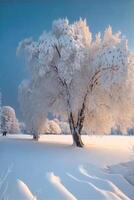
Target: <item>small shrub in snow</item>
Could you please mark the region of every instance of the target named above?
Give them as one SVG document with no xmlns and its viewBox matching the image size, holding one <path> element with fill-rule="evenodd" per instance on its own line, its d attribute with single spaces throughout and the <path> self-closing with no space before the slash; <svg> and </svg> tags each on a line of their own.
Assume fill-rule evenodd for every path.
<svg viewBox="0 0 134 200">
<path fill-rule="evenodd" d="M 61 134 L 61 129 L 59 125 L 57 120 L 48 120 L 47 118 L 45 125 L 44 133 L 45 132 L 51 134 Z"/>
</svg>

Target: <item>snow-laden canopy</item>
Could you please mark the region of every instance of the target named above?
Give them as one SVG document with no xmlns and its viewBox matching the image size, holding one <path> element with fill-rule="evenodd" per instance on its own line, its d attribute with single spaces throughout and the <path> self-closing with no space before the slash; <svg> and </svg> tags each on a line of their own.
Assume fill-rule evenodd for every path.
<svg viewBox="0 0 134 200">
<path fill-rule="evenodd" d="M 4 106 L 2 107 L 1 122 L 2 132 L 6 131 L 7 133 L 12 134 L 16 134 L 20 133 L 19 123 L 17 118 L 16 117 L 15 111 L 12 107 L 8 106 Z"/>
<path fill-rule="evenodd" d="M 133 85 L 134 79 L 133 75 L 134 67 L 134 55 L 128 50 L 127 40 L 122 36 L 120 32 L 113 34 L 111 27 L 106 28 L 104 34 L 97 33 L 95 40 L 93 39 L 92 34 L 85 20 L 80 19 L 80 20 L 72 24 L 69 23 L 68 19 L 60 19 L 53 22 L 51 31 L 49 32 L 44 31 L 36 42 L 31 38 L 22 40 L 18 46 L 17 52 L 23 51 L 26 57 L 29 73 L 29 79 L 22 82 L 19 87 L 19 98 L 22 110 L 28 127 L 39 131 L 49 112 L 50 113 L 63 119 L 68 119 L 69 121 L 71 132 L 78 132 L 80 133 L 83 126 L 100 133 L 108 133 L 112 126 L 120 124 L 125 128 L 131 125 L 134 112 Z"/>
</svg>

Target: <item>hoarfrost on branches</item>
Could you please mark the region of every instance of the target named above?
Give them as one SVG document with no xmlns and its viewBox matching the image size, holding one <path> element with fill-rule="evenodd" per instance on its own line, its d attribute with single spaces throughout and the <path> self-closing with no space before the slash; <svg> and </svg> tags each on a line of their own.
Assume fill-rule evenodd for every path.
<svg viewBox="0 0 134 200">
<path fill-rule="evenodd" d="M 19 123 L 16 117 L 16 116 L 15 112 L 13 108 L 9 106 L 3 106 L 2 109 L 2 117 L 1 117 L 2 119 L 1 124 L 2 128 L 2 132 L 6 132 L 5 131 L 10 134 L 16 134 L 16 133 L 18 134 L 20 132 Z"/>
<path fill-rule="evenodd" d="M 129 127 L 133 116 L 133 82 L 134 78 L 131 72 L 133 72 L 134 64 L 133 54 L 129 51 L 126 38 L 122 37 L 120 32 L 113 34 L 111 26 L 105 29 L 104 36 L 98 33 L 95 40 L 92 39 L 92 34 L 85 20 L 80 19 L 80 20 L 72 24 L 69 23 L 68 19 L 61 19 L 53 21 L 52 30 L 48 32 L 44 32 L 37 41 L 33 41 L 31 38 L 21 41 L 18 47 L 18 51 L 24 51 L 27 61 L 30 76 L 29 80 L 23 81 L 19 87 L 19 97 L 22 111 L 26 120 L 26 124 L 31 128 L 35 128 L 36 132 L 40 130 L 44 123 L 48 114 L 49 113 L 62 118 L 68 120 L 71 132 L 73 136 L 74 143 L 78 146 L 82 146 L 83 145 L 80 137 L 83 126 L 87 127 L 100 133 L 108 133 L 111 128 L 117 124 L 121 124 L 123 128 Z"/>
</svg>

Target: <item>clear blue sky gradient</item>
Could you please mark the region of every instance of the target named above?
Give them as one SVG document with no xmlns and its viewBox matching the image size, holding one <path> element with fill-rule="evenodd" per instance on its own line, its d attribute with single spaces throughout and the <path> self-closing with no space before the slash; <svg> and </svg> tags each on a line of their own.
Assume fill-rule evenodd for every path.
<svg viewBox="0 0 134 200">
<path fill-rule="evenodd" d="M 90 29 L 94 34 L 100 31 L 103 32 L 108 25 L 112 26 L 114 31 L 121 31 L 128 39 L 129 48 L 134 51 L 134 0 L 54 0 L 0 0 L 0 87 L 2 91 L 3 97 L 3 105 L 9 105 L 13 106 L 16 110 L 19 117 L 20 115 L 17 93 L 17 88 L 19 84 L 26 76 L 26 72 L 23 59 L 16 57 L 16 49 L 19 41 L 27 37 L 33 36 L 34 39 L 37 39 L 40 34 L 45 30 L 51 29 L 51 25 L 53 20 L 59 18 L 64 18 L 66 17 L 72 22 L 79 19 L 81 17 L 86 18 L 89 25 Z"/>
</svg>

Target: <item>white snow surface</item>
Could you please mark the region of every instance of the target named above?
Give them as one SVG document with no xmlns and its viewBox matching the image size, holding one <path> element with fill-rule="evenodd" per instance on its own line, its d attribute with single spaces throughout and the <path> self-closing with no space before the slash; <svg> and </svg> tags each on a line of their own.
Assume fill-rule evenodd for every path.
<svg viewBox="0 0 134 200">
<path fill-rule="evenodd" d="M 77 148 L 72 145 L 72 140 L 71 135 L 43 135 L 38 142 L 33 141 L 31 136 L 17 134 L 19 135 L 9 135 L 5 137 L 0 136 L 0 199 L 2 200 L 6 199 L 13 200 L 84 200 L 134 200 L 134 186 L 129 182 L 127 180 L 124 175 L 123 170 L 120 166 L 120 163 L 126 163 L 134 159 L 132 148 L 134 145 L 134 137 L 128 136 L 83 136 L 82 138 L 85 144 L 85 148 Z"/>
</svg>

